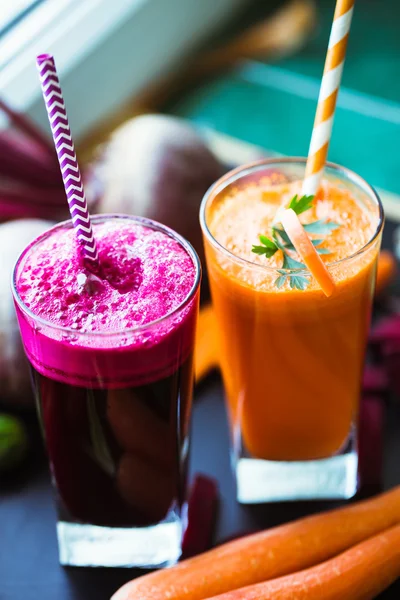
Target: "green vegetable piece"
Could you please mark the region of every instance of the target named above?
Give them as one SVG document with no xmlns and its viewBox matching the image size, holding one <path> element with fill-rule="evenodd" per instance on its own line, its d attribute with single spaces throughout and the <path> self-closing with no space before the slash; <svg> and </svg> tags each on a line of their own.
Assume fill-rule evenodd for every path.
<svg viewBox="0 0 400 600">
<path fill-rule="evenodd" d="M 296 194 L 292 199 L 290 203 L 288 208 L 293 209 L 296 214 L 299 215 L 304 212 L 308 211 L 312 206 L 313 198 L 314 200 L 314 195 L 308 195 L 310 196 L 305 195 L 299 198 Z"/>
<path fill-rule="evenodd" d="M 259 255 L 263 255 L 267 258 L 271 258 L 278 250 L 282 250 L 283 260 L 282 264 L 283 270 L 278 269 L 279 277 L 275 280 L 275 284 L 278 289 L 284 286 L 288 278 L 291 289 L 305 290 L 310 283 L 309 277 L 295 273 L 289 274 L 286 270 L 292 271 L 307 268 L 304 264 L 290 256 L 288 251 L 296 251 L 287 233 L 280 223 L 272 226 L 272 239 L 260 234 L 259 239 L 262 245 L 252 245 L 252 252 Z M 312 234 L 327 235 L 339 227 L 339 223 L 330 222 L 325 219 L 321 219 L 309 223 L 303 224 L 305 231 Z M 299 198 L 296 194 L 291 200 L 288 207 L 293 210 L 298 216 L 312 208 L 314 196 L 303 196 Z M 309 238 L 319 255 L 328 255 L 332 253 L 328 248 L 321 248 L 320 245 L 324 242 L 324 238 L 313 239 Z"/>
<path fill-rule="evenodd" d="M 5 414 L 0 414 L 0 472 L 8 471 L 18 466 L 26 458 L 28 447 L 28 439 L 25 427 L 21 420 L 13 416 Z"/>
</svg>

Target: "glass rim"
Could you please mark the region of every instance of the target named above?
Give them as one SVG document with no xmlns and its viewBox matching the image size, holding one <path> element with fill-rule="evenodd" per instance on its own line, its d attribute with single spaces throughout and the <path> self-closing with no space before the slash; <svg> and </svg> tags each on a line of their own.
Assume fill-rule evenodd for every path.
<svg viewBox="0 0 400 600">
<path fill-rule="evenodd" d="M 204 235 L 211 244 L 219 251 L 233 261 L 253 269 L 258 269 L 264 272 L 276 272 L 278 268 L 259 264 L 237 256 L 218 242 L 211 232 L 206 221 L 206 208 L 209 201 L 216 196 L 231 183 L 250 173 L 275 164 L 296 164 L 306 166 L 307 157 L 279 157 L 275 156 L 255 161 L 236 167 L 221 177 L 208 189 L 203 198 L 200 207 L 200 224 Z M 370 197 L 374 199 L 378 208 L 378 221 L 376 229 L 366 243 L 354 253 L 335 261 L 325 263 L 326 267 L 333 268 L 362 254 L 372 245 L 379 235 L 383 227 L 384 221 L 384 212 L 382 202 L 376 190 L 359 175 L 347 168 L 332 162 L 326 162 L 325 166 L 346 177 L 346 179 L 360 188 Z M 296 273 L 301 274 L 310 273 L 307 268 L 286 269 L 280 268 L 278 269 L 288 275 Z"/>
<path fill-rule="evenodd" d="M 16 287 L 17 279 L 17 270 L 21 262 L 30 250 L 59 229 L 73 229 L 74 227 L 71 219 L 65 220 L 53 226 L 38 236 L 25 247 L 18 256 L 12 271 L 11 280 L 11 286 L 14 299 L 21 311 L 26 314 L 36 322 L 44 327 L 81 337 L 104 338 L 142 332 L 167 320 L 185 308 L 191 301 L 195 295 L 200 285 L 202 269 L 200 260 L 192 244 L 179 234 L 167 226 L 149 218 L 119 213 L 102 213 L 91 216 L 91 221 L 95 223 L 113 219 L 130 220 L 157 231 L 161 231 L 179 243 L 191 258 L 195 269 L 195 279 L 191 288 L 184 300 L 176 307 L 165 315 L 150 322 L 132 327 L 110 331 L 89 331 L 81 332 L 75 329 L 56 324 L 35 314 L 30 308 L 26 306 L 20 297 Z"/>
</svg>

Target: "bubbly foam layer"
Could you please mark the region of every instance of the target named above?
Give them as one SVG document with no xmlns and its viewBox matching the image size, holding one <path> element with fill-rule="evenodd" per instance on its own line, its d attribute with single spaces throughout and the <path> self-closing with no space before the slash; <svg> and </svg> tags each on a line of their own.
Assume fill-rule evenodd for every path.
<svg viewBox="0 0 400 600">
<path fill-rule="evenodd" d="M 280 249 L 270 258 L 252 252 L 252 246 L 261 244 L 258 237 L 262 234 L 272 239 L 272 228 L 275 224 L 279 225 L 279 212 L 288 206 L 291 200 L 297 194 L 300 198 L 302 182 L 298 181 L 287 183 L 272 183 L 267 175 L 258 181 L 248 182 L 242 186 L 231 188 L 211 205 L 207 218 L 209 228 L 211 233 L 220 244 L 234 255 L 256 265 L 266 267 L 266 269 L 256 269 L 241 267 L 222 254 L 217 256 L 216 260 L 222 269 L 241 281 L 244 285 L 279 294 L 289 292 L 298 295 L 298 290 L 292 289 L 289 278 L 279 287 L 275 284 L 279 273 L 275 270 L 283 268 L 283 254 Z M 363 207 L 347 188 L 324 180 L 311 208 L 300 215 L 300 220 L 303 224 L 321 220 L 336 223 L 338 227 L 325 234 L 309 233 L 311 238 L 318 241 L 318 249 L 323 249 L 322 260 L 329 264 L 354 255 L 370 241 L 376 231 L 379 220 L 379 212 L 377 206 Z M 355 276 L 375 259 L 376 252 L 361 254 L 357 260 L 352 260 L 329 267 L 336 285 Z M 308 281 L 306 292 L 302 291 L 302 295 L 321 290 L 318 282 L 311 276 Z M 297 253 L 290 249 L 286 252 L 292 259 L 299 260 Z"/>
<path fill-rule="evenodd" d="M 61 229 L 31 248 L 24 261 L 17 280 L 17 290 L 22 301 L 34 314 L 56 325 L 75 330 L 79 333 L 92 332 L 110 332 L 133 328 L 156 320 L 172 312 L 185 300 L 194 284 L 195 268 L 192 259 L 178 242 L 164 233 L 132 222 L 115 219 L 100 223 L 94 223 L 94 230 L 99 252 L 100 272 L 96 275 L 91 274 L 84 266 L 74 230 L 70 229 Z"/>
<path fill-rule="evenodd" d="M 301 196 L 301 181 L 272 186 L 267 178 L 256 183 L 252 183 L 225 195 L 213 206 L 209 220 L 210 231 L 218 242 L 235 255 L 254 263 L 272 267 L 281 267 L 282 257 L 280 251 L 268 259 L 252 252 L 252 246 L 259 243 L 260 233 L 271 237 L 271 228 L 280 209 L 287 207 L 294 195 Z M 320 247 L 326 249 L 329 253 L 321 255 L 322 261 L 330 263 L 352 255 L 368 243 L 377 227 L 378 215 L 374 217 L 361 207 L 348 190 L 324 181 L 311 209 L 300 215 L 300 220 L 305 223 L 323 219 L 337 223 L 339 227 L 323 237 Z M 310 237 L 321 238 L 318 234 Z"/>
<path fill-rule="evenodd" d="M 93 225 L 99 251 L 100 270 L 96 276 L 85 268 L 73 229 L 57 228 L 28 248 L 18 263 L 15 277 L 18 294 L 29 311 L 17 301 L 16 310 L 25 351 L 32 366 L 42 375 L 70 385 L 105 389 L 144 385 L 170 376 L 193 354 L 199 295 L 199 286 L 185 303 L 195 283 L 197 270 L 193 259 L 181 244 L 169 235 L 130 219 L 111 217 L 95 218 Z"/>
</svg>

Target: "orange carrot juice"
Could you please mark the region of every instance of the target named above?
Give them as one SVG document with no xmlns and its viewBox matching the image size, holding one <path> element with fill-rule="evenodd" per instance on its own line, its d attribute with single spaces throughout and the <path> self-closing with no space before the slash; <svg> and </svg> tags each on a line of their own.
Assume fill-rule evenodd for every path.
<svg viewBox="0 0 400 600">
<path fill-rule="evenodd" d="M 284 253 L 292 260 L 301 261 L 288 240 L 277 236 L 281 247 L 271 256 L 255 254 L 252 249 L 259 241 L 260 233 L 274 242 L 273 227 L 280 228 L 279 211 L 288 206 L 295 194 L 301 197 L 302 162 L 273 162 L 237 170 L 216 183 L 203 202 L 202 224 L 205 238 L 207 264 L 213 303 L 218 323 L 221 363 L 233 436 L 234 454 L 266 461 L 319 461 L 346 452 L 355 434 L 361 379 L 370 315 L 382 221 L 380 202 L 373 190 L 359 177 L 339 167 L 326 167 L 326 177 L 316 198 L 310 201 L 310 208 L 298 216 L 303 224 L 313 223 L 309 234 L 336 283 L 334 293 L 328 298 L 305 267 L 285 270 Z"/>
</svg>

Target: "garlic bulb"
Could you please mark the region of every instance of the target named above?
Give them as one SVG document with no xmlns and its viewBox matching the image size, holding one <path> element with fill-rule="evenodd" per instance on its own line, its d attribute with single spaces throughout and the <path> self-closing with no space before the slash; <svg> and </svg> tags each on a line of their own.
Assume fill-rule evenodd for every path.
<svg viewBox="0 0 400 600">
<path fill-rule="evenodd" d="M 21 251 L 36 237 L 51 227 L 52 223 L 47 221 L 35 219 L 24 219 L 0 224 L 0 391 L 0 402 L 10 402 L 21 405 L 29 404 L 32 400 L 32 394 L 27 360 L 24 354 L 15 312 L 11 288 L 11 278 L 14 265 Z"/>
</svg>

